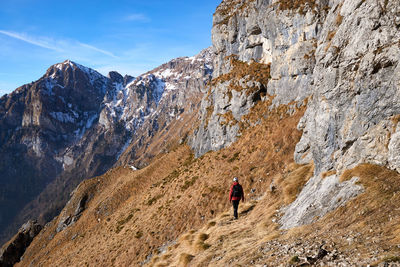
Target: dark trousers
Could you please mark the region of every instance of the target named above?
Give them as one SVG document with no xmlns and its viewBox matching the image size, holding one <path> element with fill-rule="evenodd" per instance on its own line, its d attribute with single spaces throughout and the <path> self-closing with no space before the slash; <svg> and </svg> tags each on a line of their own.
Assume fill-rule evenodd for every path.
<svg viewBox="0 0 400 267">
<path fill-rule="evenodd" d="M 233 207 L 234 211 L 234 216 L 237 220 L 238 216 L 238 208 L 240 200 L 232 200 Z"/>
</svg>

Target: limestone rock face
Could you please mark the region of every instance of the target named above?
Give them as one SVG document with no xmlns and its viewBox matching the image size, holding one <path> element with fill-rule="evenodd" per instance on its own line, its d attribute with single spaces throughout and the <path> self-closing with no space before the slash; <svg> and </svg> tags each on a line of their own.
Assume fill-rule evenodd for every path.
<svg viewBox="0 0 400 267">
<path fill-rule="evenodd" d="M 276 95 L 275 103 L 288 103 L 294 100 L 299 101 L 310 95 L 308 89 L 311 79 L 315 60 L 313 56 L 321 28 L 321 19 L 326 14 L 321 8 L 326 4 L 321 1 L 316 8 L 318 12 L 307 12 L 304 17 L 296 12 L 278 11 L 279 1 L 223 1 L 214 15 L 214 25 L 212 31 L 213 44 L 218 54 L 215 61 L 215 67 L 214 78 L 228 71 L 225 58 L 233 54 L 238 56 L 239 60 L 246 62 L 253 60 L 266 64 L 271 64 L 270 80 L 268 84 L 268 95 Z"/>
<path fill-rule="evenodd" d="M 399 45 L 400 35 L 394 18 L 398 17 L 400 10 L 395 1 L 388 1 L 386 7 L 378 1 L 336 1 L 332 6 L 322 29 L 321 39 L 316 51 L 316 62 L 314 73 L 313 97 L 309 104 L 301 126 L 304 132 L 303 137 L 299 144 L 295 157 L 300 163 L 305 154 L 311 153 L 318 173 L 334 168 L 340 171 L 364 162 L 385 165 L 389 163 L 387 146 L 390 141 L 392 151 L 395 146 L 389 135 L 397 126 L 392 121 L 392 116 L 399 114 Z M 395 162 L 390 162 L 391 167 L 398 168 Z M 337 24 L 340 17 L 340 25 Z"/>
<path fill-rule="evenodd" d="M 214 61 L 214 82 L 207 97 L 202 100 L 201 119 L 202 123 L 191 139 L 191 145 L 199 156 L 210 150 L 217 150 L 226 146 L 235 141 L 239 131 L 238 121 L 242 121 L 242 116 L 248 114 L 250 109 L 260 100 L 265 100 L 265 95 L 274 96 L 273 105 L 287 104 L 293 101 L 301 103 L 311 94 L 311 87 L 313 80 L 313 70 L 315 63 L 314 54 L 322 25 L 321 19 L 325 14 L 323 10 L 319 13 L 310 11 L 304 16 L 296 13 L 290 14 L 277 10 L 277 4 L 272 1 L 245 1 L 234 0 L 222 2 L 215 12 L 212 31 L 212 40 L 216 55 Z M 268 66 L 268 72 L 263 73 L 265 81 L 260 81 L 255 77 L 259 74 L 251 72 L 253 62 L 261 65 Z M 249 68 L 251 71 L 244 75 L 240 75 L 240 69 Z M 235 120 L 226 120 L 227 114 L 233 116 Z M 225 79 L 221 79 L 224 75 L 237 74 Z M 228 58 L 234 58 L 237 62 L 233 62 Z M 247 67 L 237 63 L 247 63 Z M 323 5 L 322 2 L 317 8 Z"/>
<path fill-rule="evenodd" d="M 336 170 L 338 176 L 345 170 L 352 168 L 361 163 L 372 163 L 399 170 L 398 160 L 399 146 L 397 116 L 400 112 L 399 105 L 399 83 L 400 35 L 398 30 L 400 11 L 397 1 L 349 1 L 332 1 L 330 11 L 324 23 L 315 56 L 316 62 L 313 74 L 312 100 L 308 104 L 307 110 L 298 128 L 303 130 L 303 135 L 296 148 L 295 157 L 299 163 L 314 161 L 316 177 L 325 171 Z M 305 223 L 310 213 L 304 209 L 312 207 L 299 197 L 287 210 L 285 216 L 281 221 L 284 227 L 294 226 Z M 308 183 L 300 196 L 312 197 L 317 200 L 317 191 L 313 190 L 312 183 Z M 320 181 L 320 185 L 325 183 L 319 178 L 312 178 Z M 326 214 L 320 209 L 318 216 Z"/>
<path fill-rule="evenodd" d="M 192 135 L 191 145 L 199 156 L 210 150 L 217 150 L 231 144 L 240 133 L 240 122 L 246 121 L 244 117 L 257 102 L 272 99 L 271 108 L 294 101 L 300 106 L 308 98 L 307 111 L 297 126 L 303 133 L 301 140 L 296 146 L 295 159 L 298 164 L 315 163 L 315 176 L 309 181 L 296 201 L 284 209 L 285 213 L 281 221 L 284 229 L 311 222 L 310 218 L 320 217 L 361 192 L 362 188 L 352 182 L 340 183 L 339 178 L 343 171 L 364 163 L 372 163 L 399 170 L 399 117 L 400 67 L 398 63 L 400 56 L 400 8 L 397 1 L 351 0 L 340 0 L 292 1 L 292 5 L 288 5 L 288 1 L 259 0 L 255 1 L 224 0 L 215 12 L 212 33 L 213 45 L 216 53 L 214 64 L 213 82 L 201 105 L 201 125 Z M 245 76 L 240 74 L 237 62 L 252 64 L 264 64 L 270 66 L 268 81 L 258 82 L 247 68 Z M 337 172 L 330 179 L 322 180 L 322 174 L 329 171 Z"/>
<path fill-rule="evenodd" d="M 340 183 L 337 175 L 333 175 L 321 180 L 317 175 L 310 179 L 298 197 L 286 210 L 284 209 L 284 215 L 281 219 L 282 228 L 287 229 L 300 225 L 312 223 L 319 217 L 324 215 L 328 212 L 339 207 L 352 198 L 365 191 L 364 190 L 363 186 L 355 184 L 359 179 L 355 177 L 349 181 Z"/>
</svg>

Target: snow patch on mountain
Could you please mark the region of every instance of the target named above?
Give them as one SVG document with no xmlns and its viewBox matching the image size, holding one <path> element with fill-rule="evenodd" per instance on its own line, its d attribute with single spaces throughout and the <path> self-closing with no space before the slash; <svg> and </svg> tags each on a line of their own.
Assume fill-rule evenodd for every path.
<svg viewBox="0 0 400 267">
<path fill-rule="evenodd" d="M 64 72 L 67 68 L 71 68 L 74 70 L 78 69 L 84 73 L 88 80 L 90 84 L 94 86 L 99 89 L 103 93 L 105 93 L 107 89 L 107 86 L 109 79 L 98 72 L 92 69 L 79 64 L 69 60 L 67 60 L 63 62 L 58 64 L 53 65 L 53 71 L 49 78 L 53 79 L 52 83 L 54 83 L 54 80 L 58 77 L 60 77 L 61 72 Z"/>
<path fill-rule="evenodd" d="M 41 157 L 43 153 L 42 146 L 42 141 L 39 136 L 33 136 L 31 137 L 25 137 L 22 139 L 22 143 L 28 147 L 28 148 L 33 150 L 37 157 Z"/>
<path fill-rule="evenodd" d="M 122 154 L 128 147 L 132 141 L 132 138 L 129 138 L 122 147 L 119 151 L 116 156 L 117 159 L 119 159 Z"/>
<path fill-rule="evenodd" d="M 73 118 L 70 114 L 61 112 L 50 112 L 50 116 L 51 116 L 55 119 L 59 120 L 60 122 L 67 123 L 75 123 L 75 121 L 78 116 L 76 112 L 72 114 L 75 116 Z"/>
<path fill-rule="evenodd" d="M 86 121 L 86 123 L 85 127 L 88 129 L 92 127 L 94 121 L 98 118 L 98 114 L 96 114 L 92 116 Z"/>
</svg>

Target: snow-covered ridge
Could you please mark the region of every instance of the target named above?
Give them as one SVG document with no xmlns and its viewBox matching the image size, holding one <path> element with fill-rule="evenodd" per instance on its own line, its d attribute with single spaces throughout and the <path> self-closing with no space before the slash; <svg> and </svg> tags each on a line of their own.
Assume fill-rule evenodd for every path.
<svg viewBox="0 0 400 267">
<path fill-rule="evenodd" d="M 185 57 L 174 59 L 149 72 L 140 75 L 125 85 L 122 83 L 113 83 L 113 91 L 104 101 L 105 108 L 100 116 L 99 123 L 108 128 L 117 121 L 123 121 L 127 130 L 133 130 L 142 124 L 148 119 L 159 115 L 164 106 L 170 101 L 170 98 L 175 98 L 182 102 L 188 82 L 191 80 L 203 79 L 205 84 L 208 75 L 212 73 L 212 51 L 210 47 L 193 57 Z M 175 114 L 168 111 L 168 114 Z"/>
<path fill-rule="evenodd" d="M 96 78 L 102 79 L 107 78 L 95 70 L 74 62 L 70 60 L 65 60 L 64 62 L 53 65 L 55 68 L 61 71 L 64 71 L 68 66 L 74 69 L 78 68 L 89 76 Z"/>
<path fill-rule="evenodd" d="M 81 137 L 97 118 L 99 123 L 107 129 L 113 128 L 116 123 L 122 123 L 127 131 L 134 131 L 148 120 L 164 114 L 173 118 L 180 116 L 176 110 L 183 110 L 182 106 L 188 96 L 188 87 L 195 87 L 198 94 L 199 90 L 197 84 L 206 84 L 212 71 L 213 52 L 211 47 L 202 51 L 197 55 L 190 57 L 183 57 L 174 59 L 151 71 L 145 73 L 135 78 L 129 76 L 123 77 L 118 72 L 112 72 L 106 77 L 94 70 L 69 60 L 51 66 L 43 78 L 44 85 L 41 89 L 42 93 L 51 97 L 59 98 L 66 106 L 67 111 L 55 110 L 49 114 L 52 119 L 63 123 L 76 124 L 76 137 Z M 104 96 L 98 115 L 82 116 L 81 112 L 64 97 L 59 93 L 69 88 L 69 79 L 75 79 L 81 77 L 86 80 Z M 167 106 L 174 106 L 174 110 L 167 108 Z M 71 69 L 75 73 L 71 77 Z M 78 70 L 79 75 L 75 74 Z"/>
<path fill-rule="evenodd" d="M 99 89 L 105 92 L 106 88 L 106 85 L 108 81 L 108 78 L 104 76 L 95 70 L 92 69 L 79 64 L 74 62 L 70 60 L 66 60 L 66 61 L 51 66 L 47 72 L 47 77 L 54 80 L 63 75 L 60 75 L 68 69 L 69 68 L 73 68 L 71 69 L 76 70 L 78 69 L 84 73 L 91 85 L 93 85 L 97 87 L 101 87 Z"/>
<path fill-rule="evenodd" d="M 50 112 L 50 115 L 55 119 L 59 120 L 60 122 L 67 123 L 74 123 L 77 118 L 78 118 L 78 114 L 75 112 L 73 112 L 74 117 L 73 115 L 72 117 L 71 114 L 62 112 Z"/>
</svg>

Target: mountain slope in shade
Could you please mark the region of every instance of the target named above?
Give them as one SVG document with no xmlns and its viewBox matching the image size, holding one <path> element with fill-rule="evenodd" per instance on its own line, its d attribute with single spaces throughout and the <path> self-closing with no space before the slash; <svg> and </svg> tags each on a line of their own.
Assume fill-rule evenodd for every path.
<svg viewBox="0 0 400 267">
<path fill-rule="evenodd" d="M 0 168 L 1 178 L 1 185 L 0 224 L 3 229 L 9 224 L 22 207 L 37 196 L 43 189 L 47 185 L 61 173 L 72 160 L 68 156 L 64 157 L 65 150 L 79 140 L 96 118 L 98 110 L 109 87 L 108 79 L 98 73 L 85 68 L 70 61 L 66 61 L 49 68 L 46 74 L 36 82 L 21 87 L 12 93 L 4 96 L 0 100 L 0 132 L 1 136 L 0 143 L 1 164 Z"/>
<path fill-rule="evenodd" d="M 135 151 L 148 146 L 147 140 L 161 131 L 167 131 L 170 124 L 185 120 L 179 115 L 189 108 L 192 116 L 202 93 L 212 71 L 211 63 L 213 54 L 211 50 L 206 50 L 192 58 L 182 58 L 174 60 L 146 74 L 135 78 L 111 72 L 107 78 L 93 70 L 70 61 L 66 61 L 50 67 L 45 75 L 38 81 L 21 87 L 14 92 L 1 98 L 0 103 L 0 120 L 1 128 L 0 153 L 3 159 L 0 168 L 2 174 L 1 181 L 0 224 L 4 230 L 1 236 L 3 241 L 13 233 L 25 221 L 31 218 L 37 218 L 43 223 L 53 218 L 69 198 L 69 194 L 83 179 L 102 174 L 116 163 L 132 141 L 136 143 L 124 157 L 124 163 L 133 163 L 137 157 Z"/>
</svg>

